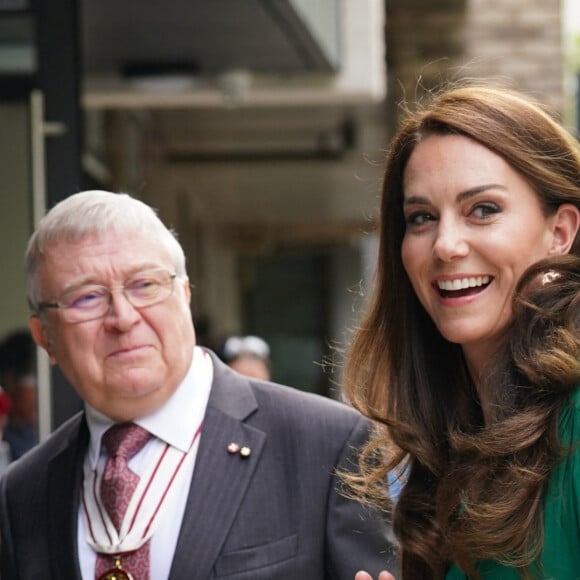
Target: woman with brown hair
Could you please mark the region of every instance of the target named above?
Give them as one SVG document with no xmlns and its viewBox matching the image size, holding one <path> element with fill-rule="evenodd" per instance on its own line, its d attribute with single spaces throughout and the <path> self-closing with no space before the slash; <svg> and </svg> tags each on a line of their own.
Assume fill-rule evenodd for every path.
<svg viewBox="0 0 580 580">
<path fill-rule="evenodd" d="M 516 92 L 488 87 L 455 87 L 435 97 L 430 106 L 409 116 L 395 137 L 387 157 L 381 212 L 380 245 L 376 283 L 371 303 L 351 345 L 345 368 L 345 396 L 354 406 L 377 422 L 377 434 L 361 459 L 361 475 L 348 481 L 357 494 L 393 512 L 395 531 L 401 546 L 401 580 L 461 579 L 580 578 L 580 234 L 580 150 L 577 142 L 542 105 Z M 393 507 L 386 491 L 387 473 L 403 472 L 404 486 Z M 368 580 L 369 575 L 360 571 L 355 580 Z"/>
</svg>

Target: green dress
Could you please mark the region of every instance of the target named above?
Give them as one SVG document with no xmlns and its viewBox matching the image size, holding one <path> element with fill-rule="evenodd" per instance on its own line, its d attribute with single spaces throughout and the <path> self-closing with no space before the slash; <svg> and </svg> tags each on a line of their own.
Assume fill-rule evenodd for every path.
<svg viewBox="0 0 580 580">
<path fill-rule="evenodd" d="M 561 413 L 559 426 L 560 440 L 564 446 L 578 445 L 554 470 L 549 479 L 544 498 L 544 545 L 541 559 L 543 570 L 533 577 L 538 580 L 580 580 L 580 388 L 573 393 L 569 404 L 564 407 Z M 492 561 L 485 561 L 478 564 L 477 569 L 483 580 L 521 580 L 518 571 Z M 467 576 L 457 566 L 453 566 L 446 575 L 446 580 L 466 580 Z"/>
</svg>

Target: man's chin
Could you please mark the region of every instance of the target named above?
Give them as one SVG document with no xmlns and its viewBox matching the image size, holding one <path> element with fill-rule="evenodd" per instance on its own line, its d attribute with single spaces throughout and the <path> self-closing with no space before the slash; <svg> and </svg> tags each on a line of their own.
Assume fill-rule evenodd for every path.
<svg viewBox="0 0 580 580">
<path fill-rule="evenodd" d="M 117 393 L 108 397 L 99 404 L 96 408 L 103 414 L 117 422 L 123 422 L 135 420 L 150 414 L 160 407 L 162 399 L 159 390 L 143 389 L 141 390 L 133 390 L 128 393 Z"/>
</svg>

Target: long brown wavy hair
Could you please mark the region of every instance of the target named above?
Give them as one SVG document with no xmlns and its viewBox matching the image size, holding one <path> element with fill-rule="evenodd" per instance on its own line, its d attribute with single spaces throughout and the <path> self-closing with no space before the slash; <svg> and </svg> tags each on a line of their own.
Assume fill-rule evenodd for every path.
<svg viewBox="0 0 580 580">
<path fill-rule="evenodd" d="M 380 219 L 379 256 L 375 284 L 369 307 L 354 335 L 345 361 L 343 394 L 350 403 L 377 422 L 377 433 L 362 455 L 359 475 L 346 478 L 356 494 L 390 511 L 391 507 L 385 484 L 388 472 L 406 464 L 406 483 L 393 509 L 394 528 L 401 545 L 403 580 L 441 579 L 453 560 L 476 579 L 475 561 L 492 558 L 516 567 L 525 578 L 542 547 L 542 493 L 549 474 L 563 454 L 558 437 L 558 412 L 580 380 L 580 237 L 577 233 L 569 255 L 540 262 L 523 275 L 514 297 L 513 322 L 477 390 L 467 368 L 461 346 L 444 340 L 416 297 L 402 263 L 401 246 L 406 227 L 403 215 L 403 177 L 406 164 L 416 145 L 427 135 L 462 135 L 476 141 L 505 159 L 535 190 L 547 216 L 553 214 L 560 205 L 568 202 L 580 208 L 580 151 L 576 141 L 544 106 L 516 92 L 483 86 L 456 87 L 437 95 L 428 107 L 409 115 L 395 136 L 387 156 Z M 547 285 L 543 274 L 551 271 Z"/>
</svg>

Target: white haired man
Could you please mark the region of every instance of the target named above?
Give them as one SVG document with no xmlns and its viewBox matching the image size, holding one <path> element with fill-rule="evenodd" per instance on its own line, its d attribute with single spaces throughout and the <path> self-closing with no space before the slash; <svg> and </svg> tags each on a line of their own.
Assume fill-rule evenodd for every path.
<svg viewBox="0 0 580 580">
<path fill-rule="evenodd" d="M 196 346 L 190 306 L 190 289 L 182 247 L 149 206 L 127 195 L 88 190 L 68 197 L 49 211 L 30 240 L 26 258 L 29 278 L 30 325 L 35 341 L 45 349 L 83 400 L 85 408 L 7 470 L 0 483 L 0 574 L 4 580 L 135 579 L 324 580 L 352 580 L 359 567 L 376 573 L 394 564 L 387 527 L 378 515 L 339 494 L 336 471 L 350 468 L 356 450 L 367 437 L 368 423 L 357 412 L 340 403 L 234 373 L 211 352 Z M 129 454 L 110 440 L 138 442 Z"/>
</svg>

